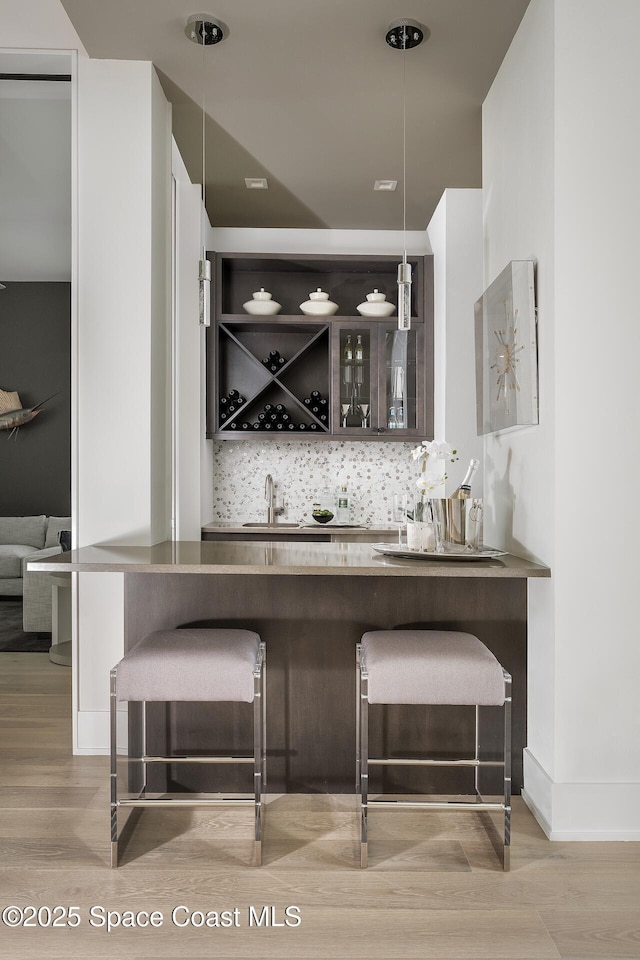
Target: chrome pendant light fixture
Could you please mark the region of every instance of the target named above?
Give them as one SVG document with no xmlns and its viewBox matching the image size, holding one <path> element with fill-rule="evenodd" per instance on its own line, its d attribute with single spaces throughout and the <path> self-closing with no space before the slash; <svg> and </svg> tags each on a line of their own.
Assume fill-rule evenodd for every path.
<svg viewBox="0 0 640 960">
<path fill-rule="evenodd" d="M 398 266 L 397 282 L 398 286 L 398 330 L 411 330 L 411 294 L 412 272 L 411 264 L 407 261 L 406 240 L 406 51 L 420 45 L 424 39 L 429 37 L 430 31 L 415 21 L 407 18 L 402 18 L 391 23 L 388 28 L 385 39 L 391 48 L 403 51 L 403 130 L 402 134 L 403 156 L 403 257 L 401 262 Z"/>
<path fill-rule="evenodd" d="M 185 35 L 193 42 L 202 45 L 202 101 L 201 105 L 202 125 L 202 203 L 203 209 L 206 215 L 206 114 L 205 103 L 206 93 L 205 48 L 223 40 L 225 35 L 223 27 L 207 14 L 195 14 L 188 18 L 185 27 Z M 199 262 L 198 280 L 199 284 L 199 323 L 206 327 L 210 326 L 210 300 L 211 266 L 206 254 L 206 240 L 202 241 L 202 256 Z"/>
</svg>

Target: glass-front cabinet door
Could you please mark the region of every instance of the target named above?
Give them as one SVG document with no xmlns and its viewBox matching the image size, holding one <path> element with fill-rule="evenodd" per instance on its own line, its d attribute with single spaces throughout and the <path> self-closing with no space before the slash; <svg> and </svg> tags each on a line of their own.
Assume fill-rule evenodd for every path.
<svg viewBox="0 0 640 960">
<path fill-rule="evenodd" d="M 357 435 L 363 431 L 371 431 L 373 422 L 377 425 L 377 354 L 376 331 L 366 324 L 358 326 L 345 322 L 337 325 L 334 348 L 334 426 L 334 431 Z"/>
<path fill-rule="evenodd" d="M 398 331 L 395 323 L 371 321 L 361 323 L 346 321 L 334 321 L 333 360 L 333 433 L 355 436 L 369 435 L 373 436 L 388 435 L 390 439 L 419 434 L 423 429 L 424 385 L 421 384 L 422 366 L 419 362 L 420 351 L 423 347 L 423 326 L 419 324 L 409 331 Z"/>
<path fill-rule="evenodd" d="M 381 373 L 381 385 L 379 411 L 379 420 L 380 432 L 392 432 L 396 437 L 400 431 L 409 435 L 422 432 L 423 387 L 419 379 L 423 367 L 417 362 L 422 339 L 422 325 L 414 325 L 410 331 L 401 331 L 386 324 L 379 329 L 380 349 L 380 356 L 385 369 Z"/>
</svg>

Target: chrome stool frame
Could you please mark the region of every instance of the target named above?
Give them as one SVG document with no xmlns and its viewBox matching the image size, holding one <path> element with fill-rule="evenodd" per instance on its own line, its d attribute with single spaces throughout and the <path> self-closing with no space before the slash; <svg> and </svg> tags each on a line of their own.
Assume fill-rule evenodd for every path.
<svg viewBox="0 0 640 960">
<path fill-rule="evenodd" d="M 129 759 L 142 765 L 142 787 L 137 798 L 120 798 L 118 793 L 117 748 L 117 666 L 110 671 L 110 804 L 111 868 L 118 867 L 119 851 L 118 812 L 120 808 L 167 807 L 173 808 L 207 806 L 254 805 L 255 811 L 254 830 L 254 860 L 256 867 L 262 864 L 262 836 L 264 815 L 263 804 L 263 794 L 266 788 L 266 644 L 260 641 L 257 660 L 253 669 L 253 754 L 246 756 L 153 756 L 147 754 L 147 722 L 146 715 L 147 701 L 137 701 L 142 703 L 141 744 L 141 756 Z M 182 799 L 147 797 L 147 765 L 158 764 L 253 764 L 254 798 L 203 797 Z"/>
<path fill-rule="evenodd" d="M 502 761 L 485 761 L 480 759 L 479 734 L 479 705 L 475 704 L 475 749 L 473 758 L 446 760 L 423 758 L 374 758 L 369 756 L 368 731 L 368 688 L 369 678 L 362 654 L 362 646 L 359 642 L 356 646 L 356 792 L 361 796 L 361 824 L 360 867 L 366 869 L 368 861 L 368 810 L 370 806 L 393 808 L 429 808 L 443 810 L 500 811 L 504 812 L 504 827 L 501 857 L 504 871 L 510 871 L 511 768 L 511 695 L 512 679 L 509 673 L 501 667 L 504 680 L 504 753 Z M 406 801 L 369 798 L 369 766 L 383 766 L 387 765 L 465 767 L 473 768 L 476 801 L 460 801 L 452 800 L 434 801 L 426 800 Z M 479 791 L 479 774 L 481 767 L 501 766 L 503 770 L 504 793 L 503 802 L 485 801 Z"/>
</svg>

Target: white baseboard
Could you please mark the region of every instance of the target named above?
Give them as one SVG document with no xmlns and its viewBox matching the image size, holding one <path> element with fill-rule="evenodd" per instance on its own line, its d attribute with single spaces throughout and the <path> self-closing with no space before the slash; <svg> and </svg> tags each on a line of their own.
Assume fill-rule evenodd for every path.
<svg viewBox="0 0 640 960">
<path fill-rule="evenodd" d="M 76 718 L 76 742 L 74 746 L 74 755 L 108 755 L 110 751 L 110 716 L 108 711 L 78 711 Z M 118 713 L 118 731 L 117 736 L 118 748 L 122 750 L 126 749 L 127 739 L 127 714 L 126 708 Z"/>
<path fill-rule="evenodd" d="M 522 797 L 548 838 L 553 841 L 640 841 L 640 783 L 554 782 L 529 750 L 524 750 L 524 785 Z"/>
</svg>

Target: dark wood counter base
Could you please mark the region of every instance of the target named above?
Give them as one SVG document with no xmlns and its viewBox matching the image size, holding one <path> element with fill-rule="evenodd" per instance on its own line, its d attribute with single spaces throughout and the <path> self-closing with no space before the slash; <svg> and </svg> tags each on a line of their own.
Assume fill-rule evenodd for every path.
<svg viewBox="0 0 640 960">
<path fill-rule="evenodd" d="M 526 643 L 527 579 L 521 578 L 318 576 L 208 575 L 125 573 L 125 642 L 127 650 L 151 630 L 187 625 L 243 627 L 257 631 L 267 645 L 267 732 L 269 792 L 353 792 L 355 776 L 355 644 L 366 630 L 400 627 L 458 629 L 477 634 L 513 676 L 513 792 L 520 793 L 526 717 Z M 403 755 L 431 751 L 443 756 L 468 755 L 474 743 L 474 708 L 382 706 L 371 708 L 371 752 Z M 180 704 L 167 708 L 157 704 L 150 707 L 150 727 L 159 741 L 148 748 L 163 750 L 168 733 L 174 754 L 198 749 L 243 750 L 251 747 L 251 708 L 241 704 Z M 384 768 L 384 791 L 469 793 L 473 774 L 468 770 L 393 768 Z M 175 766 L 167 783 L 158 768 L 151 788 L 249 790 L 246 769 L 225 767 L 214 773 L 199 765 Z M 483 748 L 498 758 L 502 744 L 501 710 L 483 707 L 484 729 Z"/>
</svg>

